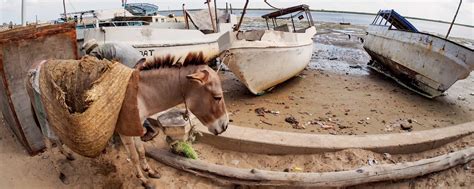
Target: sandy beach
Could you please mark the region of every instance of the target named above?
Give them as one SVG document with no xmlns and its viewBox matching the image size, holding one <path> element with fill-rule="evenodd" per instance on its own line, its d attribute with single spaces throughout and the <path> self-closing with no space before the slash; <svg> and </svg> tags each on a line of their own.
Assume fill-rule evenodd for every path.
<svg viewBox="0 0 474 189">
<path fill-rule="evenodd" d="M 336 134 L 346 134 L 350 135 L 401 132 L 408 132 L 397 127 L 398 123 L 411 120 L 412 131 L 443 127 L 468 122 L 474 120 L 474 75 L 459 81 L 449 89 L 444 96 L 433 99 L 427 99 L 401 86 L 392 80 L 367 68 L 366 64 L 370 59 L 369 55 L 365 52 L 358 38 L 365 29 L 361 26 L 342 26 L 337 24 L 319 23 L 318 32 L 314 39 L 315 43 L 311 63 L 301 74 L 282 84 L 277 86 L 265 95 L 259 96 L 252 95 L 235 77 L 231 72 L 222 73 L 223 85 L 226 95 L 226 101 L 234 124 L 242 126 L 296 132 Z M 294 117 L 300 124 L 302 128 L 295 128 L 284 120 L 288 117 Z M 270 112 L 259 116 L 256 112 L 260 107 Z M 348 38 L 349 33 L 352 37 Z"/>
<path fill-rule="evenodd" d="M 364 50 L 358 37 L 364 33 L 364 26 L 343 26 L 327 23 L 317 23 L 318 33 L 314 39 L 314 50 L 310 65 L 300 74 L 292 79 L 274 88 L 263 96 L 254 96 L 228 71 L 221 72 L 226 103 L 232 124 L 247 127 L 294 132 L 342 135 L 360 135 L 367 134 L 409 132 L 444 127 L 467 122 L 474 121 L 474 75 L 457 82 L 443 96 L 433 99 L 428 99 L 402 87 L 395 82 L 379 74 L 368 69 L 366 65 L 370 58 Z M 29 156 L 7 127 L 1 117 L 0 136 L 0 188 L 141 188 L 139 180 L 135 177 L 131 162 L 125 158 L 127 154 L 123 146 L 116 140 L 111 142 L 105 153 L 94 159 L 76 156 L 76 161 L 67 161 L 56 148 L 33 157 Z M 244 153 L 222 150 L 197 142 L 194 146 L 202 160 L 233 167 L 252 168 L 281 171 L 297 167 L 306 172 L 340 171 L 366 166 L 369 159 L 376 160 L 378 164 L 413 161 L 440 155 L 474 145 L 474 137 L 471 135 L 460 140 L 437 149 L 415 154 L 393 155 L 389 158 L 381 154 L 359 149 L 349 149 L 336 152 L 308 155 L 294 155 L 276 156 Z M 415 179 L 375 183 L 352 187 L 355 188 L 470 188 L 474 183 L 474 161 L 466 165 L 459 166 L 437 173 L 424 176 Z M 169 167 L 149 159 L 150 164 L 159 171 L 163 178 L 152 180 L 158 188 L 247 188 L 219 184 Z M 156 147 L 166 148 L 163 133 L 149 143 Z M 52 160 L 59 165 L 58 170 L 66 175 L 67 185 L 59 179 L 58 172 L 52 165 Z M 286 120 L 292 116 L 298 123 L 289 124 Z"/>
</svg>

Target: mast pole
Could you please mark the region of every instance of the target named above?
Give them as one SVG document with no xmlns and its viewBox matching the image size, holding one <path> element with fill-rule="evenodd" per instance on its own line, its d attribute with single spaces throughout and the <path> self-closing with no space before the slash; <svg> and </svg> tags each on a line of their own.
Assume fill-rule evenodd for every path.
<svg viewBox="0 0 474 189">
<path fill-rule="evenodd" d="M 213 29 L 214 33 L 217 33 L 215 21 L 214 23 L 214 19 L 212 15 L 211 2 L 211 0 L 206 0 L 206 2 L 208 6 L 208 10 L 210 15 L 210 19 Z"/>
<path fill-rule="evenodd" d="M 246 2 L 243 9 L 242 15 L 238 24 L 234 29 L 234 31 L 238 31 L 239 30 L 241 25 L 243 21 L 243 19 L 245 15 L 249 1 L 250 0 L 246 0 Z"/>
<path fill-rule="evenodd" d="M 445 38 L 447 39 L 448 38 L 453 25 L 454 25 L 455 21 L 457 16 L 462 3 L 462 0 L 460 0 L 458 7 L 452 22 L 448 30 L 447 34 Z"/>
<path fill-rule="evenodd" d="M 216 28 L 215 33 L 219 32 L 219 25 L 218 20 L 217 5 L 217 0 L 214 0 L 214 4 L 215 18 L 215 22 Z"/>
<path fill-rule="evenodd" d="M 63 5 L 64 17 L 64 21 L 67 22 L 67 14 L 66 9 L 65 0 L 63 0 Z"/>
<path fill-rule="evenodd" d="M 188 20 L 188 16 L 185 8 L 185 4 L 183 2 L 182 6 L 184 19 L 185 19 L 185 27 L 186 29 L 190 29 L 189 23 Z"/>
<path fill-rule="evenodd" d="M 21 21 L 23 26 L 26 26 L 26 19 L 25 4 L 25 0 L 22 0 L 21 3 Z"/>
</svg>

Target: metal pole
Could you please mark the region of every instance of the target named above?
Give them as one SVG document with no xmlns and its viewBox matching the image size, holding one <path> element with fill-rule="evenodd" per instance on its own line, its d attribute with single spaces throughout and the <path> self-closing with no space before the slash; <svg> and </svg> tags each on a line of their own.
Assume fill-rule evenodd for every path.
<svg viewBox="0 0 474 189">
<path fill-rule="evenodd" d="M 376 17 L 375 18 L 372 23 L 373 24 L 374 24 L 378 21 L 379 15 L 381 10 L 380 9 L 377 13 Z"/>
<path fill-rule="evenodd" d="M 296 30 L 294 22 L 293 16 L 291 13 L 290 15 L 293 28 L 293 32 L 296 32 Z"/>
<path fill-rule="evenodd" d="M 449 35 L 453 25 L 454 24 L 458 13 L 462 3 L 462 0 L 460 0 L 458 7 L 452 22 L 448 30 L 447 34 L 445 38 L 447 39 Z"/>
<path fill-rule="evenodd" d="M 26 19 L 25 4 L 25 0 L 22 0 L 21 9 L 21 21 L 23 26 L 26 26 Z"/>
<path fill-rule="evenodd" d="M 218 23 L 219 25 L 218 21 L 217 6 L 217 0 L 214 0 L 214 5 L 215 13 L 215 17 L 216 29 L 215 33 L 216 31 L 216 33 L 219 32 L 219 28 L 218 25 L 219 27 Z"/>
<path fill-rule="evenodd" d="M 270 30 L 268 22 L 268 18 L 265 18 L 268 31 L 269 30 Z"/>
<path fill-rule="evenodd" d="M 230 8 L 230 13 L 233 14 L 232 4 L 229 4 Z"/>
<path fill-rule="evenodd" d="M 64 21 L 67 22 L 67 14 L 66 9 L 65 0 L 63 0 L 63 4 L 64 16 Z"/>
<path fill-rule="evenodd" d="M 185 28 L 188 29 L 189 29 L 189 27 L 188 16 L 185 9 L 185 5 L 183 2 L 182 6 L 184 19 L 185 21 Z"/>
<path fill-rule="evenodd" d="M 308 13 L 311 27 L 312 26 L 314 26 L 314 19 L 313 21 L 311 10 L 307 10 L 310 11 Z"/>
<path fill-rule="evenodd" d="M 125 18 L 126 16 L 126 12 L 125 5 L 126 7 L 126 3 L 127 2 L 123 3 L 123 12 Z"/>
<path fill-rule="evenodd" d="M 234 28 L 234 31 L 238 31 L 239 30 L 244 17 L 244 15 L 245 15 L 249 0 L 246 0 L 246 3 L 245 3 L 243 11 L 239 22 L 236 28 Z"/>
<path fill-rule="evenodd" d="M 310 19 L 309 21 L 308 11 L 305 10 L 304 12 L 306 15 L 306 20 L 308 20 L 308 25 L 311 26 L 312 26 Z"/>
</svg>

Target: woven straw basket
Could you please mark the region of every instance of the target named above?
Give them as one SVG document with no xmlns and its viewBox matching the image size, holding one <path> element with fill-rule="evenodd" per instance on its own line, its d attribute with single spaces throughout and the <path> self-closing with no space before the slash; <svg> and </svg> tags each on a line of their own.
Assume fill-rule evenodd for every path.
<svg viewBox="0 0 474 189">
<path fill-rule="evenodd" d="M 133 70 L 117 62 L 112 62 L 105 60 L 99 60 L 94 57 L 87 56 L 79 60 L 48 60 L 46 64 L 42 67 L 40 74 L 40 87 L 43 104 L 47 113 L 48 121 L 53 130 L 58 136 L 60 140 L 75 152 L 81 155 L 89 157 L 96 157 L 103 151 L 112 135 L 114 131 L 125 94 L 128 83 Z"/>
</svg>

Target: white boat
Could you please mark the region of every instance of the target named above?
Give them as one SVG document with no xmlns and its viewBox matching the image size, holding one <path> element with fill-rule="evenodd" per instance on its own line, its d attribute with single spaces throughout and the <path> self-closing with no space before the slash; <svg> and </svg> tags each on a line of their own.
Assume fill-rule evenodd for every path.
<svg viewBox="0 0 474 189">
<path fill-rule="evenodd" d="M 219 47 L 221 52 L 226 51 L 226 55 L 224 55 L 223 62 L 252 93 L 259 95 L 264 93 L 273 87 L 293 77 L 302 71 L 309 63 L 312 55 L 313 47 L 313 36 L 317 33 L 307 5 L 298 5 L 261 16 L 266 19 L 268 30 L 233 31 L 225 34 L 219 39 Z M 276 19 L 282 16 L 292 14 L 287 19 L 292 20 L 292 27 L 286 24 L 277 26 Z M 306 17 L 308 22 L 308 27 L 301 29 L 295 28 L 294 18 L 301 20 Z M 274 25 L 274 29 L 270 30 L 268 22 L 270 19 Z"/>
<path fill-rule="evenodd" d="M 145 57 L 152 57 L 154 56 L 163 57 L 168 55 L 175 56 L 175 61 L 182 59 L 190 52 L 203 52 L 204 56 L 210 59 L 218 57 L 219 51 L 217 40 L 224 32 L 231 30 L 236 21 L 235 15 L 229 14 L 228 11 L 217 11 L 219 16 L 215 29 L 207 27 L 213 22 L 215 22 L 215 12 L 213 11 L 213 19 L 210 19 L 210 15 L 208 10 L 204 10 L 192 13 L 186 11 L 185 22 L 157 22 L 149 23 L 149 25 L 137 26 L 103 27 L 88 29 L 84 32 L 84 40 L 94 39 L 100 43 L 117 42 L 129 44 L 138 50 Z M 200 20 L 206 18 L 208 22 Z M 201 15 L 208 15 L 205 18 Z"/>
<path fill-rule="evenodd" d="M 392 10 L 384 10 L 379 12 L 372 24 L 368 28 L 367 35 L 364 41 L 364 49 L 371 55 L 372 59 L 368 66 L 373 69 L 388 76 L 409 89 L 429 98 L 433 98 L 440 95 L 457 81 L 468 77 L 474 68 L 474 54 L 473 50 L 444 38 L 429 34 L 420 32 L 403 17 Z"/>
</svg>

